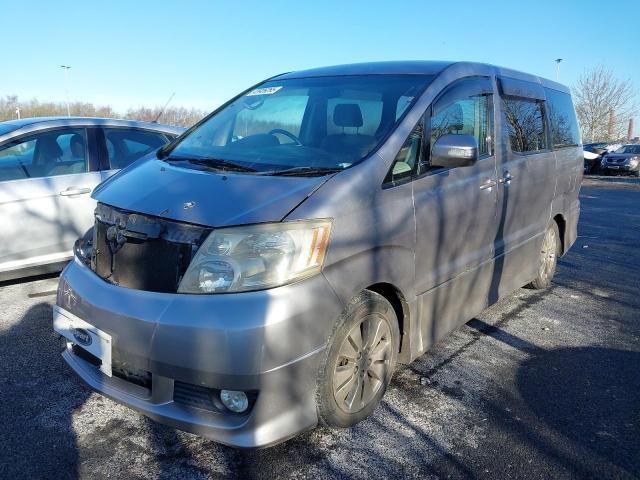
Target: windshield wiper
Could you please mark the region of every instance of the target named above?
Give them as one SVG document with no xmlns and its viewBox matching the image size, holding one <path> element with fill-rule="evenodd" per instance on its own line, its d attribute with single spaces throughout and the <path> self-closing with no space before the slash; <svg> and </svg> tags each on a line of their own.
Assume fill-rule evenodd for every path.
<svg viewBox="0 0 640 480">
<path fill-rule="evenodd" d="M 221 159 L 210 157 L 169 157 L 163 160 L 169 162 L 175 161 L 176 162 L 184 161 L 192 164 L 204 166 L 225 171 L 252 172 L 256 172 L 256 169 L 240 164 Z"/>
<path fill-rule="evenodd" d="M 279 170 L 260 172 L 259 175 L 288 176 L 311 176 L 326 175 L 339 172 L 343 170 L 343 168 L 335 167 L 324 167 L 302 166 L 295 167 Z"/>
</svg>

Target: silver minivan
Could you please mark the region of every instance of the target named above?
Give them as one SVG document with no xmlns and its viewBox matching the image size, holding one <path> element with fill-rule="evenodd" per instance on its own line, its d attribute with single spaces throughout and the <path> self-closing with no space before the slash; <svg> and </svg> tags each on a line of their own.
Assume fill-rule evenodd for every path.
<svg viewBox="0 0 640 480">
<path fill-rule="evenodd" d="M 409 363 L 448 333 L 502 297 L 523 286 L 541 289 L 549 286 L 559 257 L 575 242 L 584 156 L 569 89 L 547 79 L 485 64 L 418 61 L 358 64 L 323 68 L 278 75 L 239 94 L 166 147 L 106 181 L 93 193 L 98 202 L 94 228 L 76 243 L 75 258 L 61 275 L 53 326 L 63 337 L 63 358 L 94 389 L 161 422 L 236 447 L 261 447 L 278 443 L 318 424 L 346 428 L 368 417 L 378 405 L 398 363 Z"/>
</svg>

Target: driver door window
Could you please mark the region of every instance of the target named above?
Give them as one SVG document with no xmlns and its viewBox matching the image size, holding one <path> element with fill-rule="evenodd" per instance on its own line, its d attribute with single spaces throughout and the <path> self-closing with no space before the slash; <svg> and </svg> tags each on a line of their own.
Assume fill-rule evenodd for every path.
<svg viewBox="0 0 640 480">
<path fill-rule="evenodd" d="M 56 176 L 81 173 L 86 172 L 88 163 L 87 152 L 87 138 L 85 129 L 62 129 L 40 133 L 27 137 L 23 137 L 0 147 L 0 181 L 5 181 Z"/>
<path fill-rule="evenodd" d="M 473 80 L 463 81 L 455 85 L 453 89 L 445 93 L 434 105 L 430 123 L 430 137 L 429 142 L 431 149 L 440 136 L 447 134 L 465 134 L 474 136 L 477 140 L 479 158 L 492 154 L 492 95 L 484 92 L 484 88 L 474 88 L 474 83 L 482 85 L 484 81 Z M 490 89 L 490 85 L 485 88 Z"/>
</svg>

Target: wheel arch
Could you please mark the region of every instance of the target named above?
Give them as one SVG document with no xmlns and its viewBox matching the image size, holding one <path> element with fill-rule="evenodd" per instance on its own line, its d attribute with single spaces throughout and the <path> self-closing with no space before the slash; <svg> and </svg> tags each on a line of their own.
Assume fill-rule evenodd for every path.
<svg viewBox="0 0 640 480">
<path fill-rule="evenodd" d="M 565 254 L 566 249 L 565 246 L 566 220 L 563 214 L 559 213 L 552 217 L 557 226 L 560 235 L 561 247 L 561 255 Z"/>
<path fill-rule="evenodd" d="M 392 305 L 398 321 L 398 326 L 400 333 L 400 343 L 399 360 L 404 363 L 409 359 L 410 354 L 407 341 L 410 330 L 410 313 L 409 306 L 403 293 L 397 287 L 390 283 L 383 282 L 379 282 L 366 287 L 365 290 L 372 291 L 384 297 Z"/>
</svg>

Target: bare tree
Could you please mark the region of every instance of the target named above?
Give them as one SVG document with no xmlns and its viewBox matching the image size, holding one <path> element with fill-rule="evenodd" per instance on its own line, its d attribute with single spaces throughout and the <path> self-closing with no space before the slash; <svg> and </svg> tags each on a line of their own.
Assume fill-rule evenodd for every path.
<svg viewBox="0 0 640 480">
<path fill-rule="evenodd" d="M 204 117 L 207 112 L 193 108 L 189 109 L 184 107 L 167 107 L 163 112 L 162 107 L 158 106 L 151 108 L 142 106 L 137 108 L 129 108 L 126 113 L 125 118 L 148 121 L 153 121 L 158 117 L 158 122 L 168 124 L 189 127 Z"/>
<path fill-rule="evenodd" d="M 635 92 L 631 80 L 620 80 L 614 77 L 613 72 L 600 65 L 583 73 L 572 88 L 576 112 L 582 131 L 583 141 L 612 140 L 618 140 L 625 137 L 629 120 L 637 114 L 637 107 L 634 102 Z"/>
</svg>

